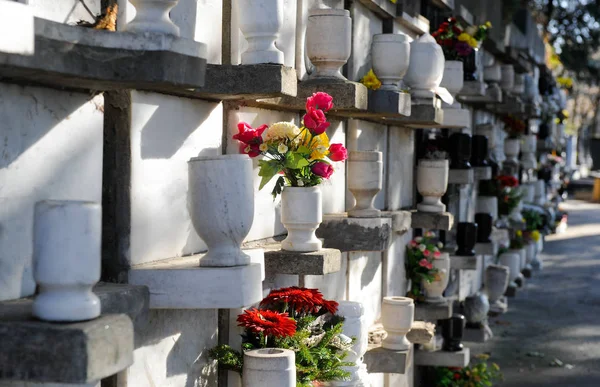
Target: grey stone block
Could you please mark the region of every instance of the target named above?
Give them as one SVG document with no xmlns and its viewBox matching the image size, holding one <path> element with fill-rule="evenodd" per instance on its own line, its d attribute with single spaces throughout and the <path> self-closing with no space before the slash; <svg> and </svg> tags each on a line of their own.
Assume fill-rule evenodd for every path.
<svg viewBox="0 0 600 387">
<path fill-rule="evenodd" d="M 411 349 L 404 351 L 389 350 L 378 346 L 374 347 L 370 347 L 364 355 L 363 361 L 367 368 L 368 373 L 381 373 L 404 374 L 408 368 L 412 358 L 410 354 Z"/>
<path fill-rule="evenodd" d="M 452 128 L 456 129 L 469 128 L 471 127 L 471 112 L 467 109 L 446 108 L 443 112 L 443 122 L 437 127 L 446 128 Z"/>
<path fill-rule="evenodd" d="M 382 211 L 381 214 L 382 217 L 390 217 L 392 220 L 392 231 L 399 233 L 404 233 L 411 229 L 412 221 L 412 213 L 409 211 Z"/>
<path fill-rule="evenodd" d="M 375 218 L 351 218 L 344 214 L 336 214 L 334 215 L 325 215 L 321 224 L 316 233 L 318 237 L 324 239 L 324 247 L 338 249 L 343 252 L 352 251 L 383 251 L 391 244 L 392 219 L 383 217 Z"/>
<path fill-rule="evenodd" d="M 126 369 L 133 363 L 134 335 L 132 322 L 125 314 L 118 315 L 104 315 L 91 321 L 65 324 L 36 321 L 16 321 L 0 322 L 0 380 L 6 380 L 57 383 L 92 383 Z"/>
<path fill-rule="evenodd" d="M 461 90 L 458 94 L 457 99 L 461 100 L 464 97 L 484 97 L 486 93 L 486 87 L 485 82 L 481 81 L 465 81 Z"/>
<path fill-rule="evenodd" d="M 404 126 L 415 128 L 434 128 L 439 127 L 444 121 L 444 112 L 440 106 L 435 106 L 432 104 L 415 104 L 413 103 L 411 107 L 411 113 L 409 117 L 390 118 L 385 120 L 389 125 Z"/>
<path fill-rule="evenodd" d="M 491 105 L 490 110 L 497 113 L 504 114 L 512 114 L 519 115 L 525 113 L 525 106 L 519 97 L 512 95 L 508 93 L 505 93 L 502 103 L 498 104 Z"/>
<path fill-rule="evenodd" d="M 477 268 L 478 261 L 481 260 L 482 255 L 468 256 L 464 256 L 450 255 L 450 265 L 451 269 L 466 270 L 476 270 Z"/>
<path fill-rule="evenodd" d="M 368 111 L 365 113 L 360 113 L 356 115 L 367 118 L 399 118 L 411 116 L 411 97 L 409 93 L 397 92 L 386 90 L 368 90 Z"/>
<path fill-rule="evenodd" d="M 411 226 L 413 229 L 417 228 L 433 230 L 444 230 L 449 231 L 452 227 L 454 222 L 454 218 L 452 214 L 448 212 L 436 213 L 423 212 L 414 210 L 416 211 L 411 211 L 412 214 L 411 219 Z"/>
<path fill-rule="evenodd" d="M 480 255 L 489 256 L 496 256 L 498 252 L 498 244 L 496 243 L 477 243 L 475 246 L 475 250 L 476 254 Z"/>
<path fill-rule="evenodd" d="M 484 96 L 477 96 L 463 95 L 458 97 L 459 101 L 466 104 L 481 105 L 491 105 L 498 104 L 502 103 L 503 97 L 503 93 L 501 88 L 496 84 L 489 84 L 486 89 Z M 490 109 L 493 109 L 493 106 L 490 106 Z"/>
<path fill-rule="evenodd" d="M 428 344 L 434 337 L 436 332 L 436 328 L 435 324 L 429 322 L 421 321 L 414 321 L 410 331 L 407 335 L 407 339 L 412 343 L 417 344 Z"/>
<path fill-rule="evenodd" d="M 415 365 L 420 366 L 459 367 L 467 367 L 470 361 L 470 352 L 469 348 L 464 348 L 462 351 L 456 352 L 437 351 L 431 352 L 420 350 L 416 350 L 414 354 L 414 361 Z"/>
<path fill-rule="evenodd" d="M 206 64 L 206 44 L 162 34 L 139 34 L 128 32 L 113 32 L 68 25 L 35 17 L 35 53 L 30 56 L 0 53 L 0 69 L 3 79 L 32 82 L 54 87 L 104 91 L 109 90 L 130 88 L 169 91 L 203 86 Z"/>
<path fill-rule="evenodd" d="M 471 184 L 475 181 L 474 177 L 474 173 L 473 169 L 450 169 L 448 177 L 448 184 L 453 184 L 462 185 Z"/>
<path fill-rule="evenodd" d="M 446 301 L 445 303 L 435 304 L 419 303 L 415 305 L 415 320 L 424 321 L 435 322 L 438 320 L 451 318 L 452 314 L 453 308 L 452 302 Z"/>
<path fill-rule="evenodd" d="M 484 343 L 491 339 L 494 336 L 492 331 L 488 325 L 482 325 L 476 328 L 470 327 L 466 327 L 463 333 L 463 341 L 468 342 Z"/>
<path fill-rule="evenodd" d="M 490 180 L 492 177 L 492 169 L 489 165 L 484 167 L 473 167 L 474 174 L 474 178 L 476 181 L 483 180 Z"/>
<path fill-rule="evenodd" d="M 319 251 L 306 253 L 281 250 L 281 245 L 269 245 L 265 247 L 265 271 L 267 276 L 274 274 L 305 275 L 323 275 L 339 271 L 341 267 L 341 251 L 336 249 L 326 248 Z"/>
</svg>

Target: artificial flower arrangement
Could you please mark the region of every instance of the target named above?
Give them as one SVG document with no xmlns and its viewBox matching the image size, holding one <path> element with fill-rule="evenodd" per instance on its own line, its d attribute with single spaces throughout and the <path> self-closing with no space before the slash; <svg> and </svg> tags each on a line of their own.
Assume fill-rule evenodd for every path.
<svg viewBox="0 0 600 387">
<path fill-rule="evenodd" d="M 503 380 L 503 376 L 500 371 L 500 367 L 495 363 L 488 365 L 487 361 L 490 355 L 482 354 L 475 357 L 479 360 L 464 368 L 444 367 L 436 367 L 435 378 L 436 378 L 435 387 L 486 387 L 493 386 L 494 382 Z"/>
<path fill-rule="evenodd" d="M 361 79 L 361 83 L 367 88 L 372 90 L 376 90 L 380 88 L 382 84 L 374 72 L 371 68 L 366 75 Z"/>
<path fill-rule="evenodd" d="M 516 230 L 518 231 L 515 231 L 513 236 L 510 240 L 510 244 L 509 248 L 515 250 L 519 250 L 525 247 L 525 240 L 523 236 L 523 232 L 520 230 Z"/>
<path fill-rule="evenodd" d="M 499 214 L 504 215 L 509 215 L 518 205 L 523 195 L 516 189 L 519 184 L 518 179 L 513 176 L 501 175 L 496 178 L 497 184 L 498 208 Z"/>
<path fill-rule="evenodd" d="M 338 302 L 325 300 L 319 290 L 295 287 L 272 290 L 269 295 L 261 301 L 258 308 L 246 310 L 237 317 L 238 326 L 244 328 L 241 352 L 226 345 L 220 345 L 209 350 L 209 356 L 217 360 L 219 367 L 243 374 L 243 352 L 263 348 L 276 348 L 289 349 L 295 352 L 297 387 L 311 387 L 319 383 L 347 379 L 351 375 L 342 368 L 354 365 L 343 361 L 356 340 L 342 334 L 344 318 L 337 315 Z"/>
<path fill-rule="evenodd" d="M 275 123 L 270 126 L 262 125 L 255 129 L 245 122 L 239 122 L 238 131 L 232 138 L 241 142 L 241 151 L 253 158 L 262 155 L 266 158 L 259 161 L 259 174 L 262 178 L 259 189 L 263 188 L 275 175 L 282 174 L 277 180 L 272 192 L 274 198 L 283 191 L 284 186 L 299 187 L 310 187 L 318 185 L 325 179 L 329 179 L 335 170 L 330 162 L 344 161 L 347 157 L 347 149 L 341 144 L 330 144 L 329 139 L 325 131 L 331 125 L 327 121 L 325 113 L 333 108 L 333 98 L 325 92 L 318 92 L 307 98 L 306 111 L 300 128 L 292 123 L 288 122 L 281 122 Z"/>
<path fill-rule="evenodd" d="M 508 134 L 509 138 L 513 139 L 518 138 L 525 133 L 527 127 L 526 122 L 522 120 L 515 117 L 511 115 L 507 115 L 503 120 L 505 125 L 505 129 Z"/>
<path fill-rule="evenodd" d="M 537 242 L 541 239 L 541 234 L 540 230 L 543 230 L 545 227 L 545 219 L 537 211 L 533 210 L 528 210 L 526 209 L 521 211 L 526 224 L 526 229 L 523 234 L 524 238 L 527 242 Z"/>
<path fill-rule="evenodd" d="M 432 35 L 436 40 L 438 44 L 442 47 L 446 60 L 457 60 L 462 61 L 471 54 L 474 50 L 478 49 L 482 41 L 486 38 L 488 30 L 492 27 L 490 21 L 480 26 L 473 26 L 466 29 L 462 27 L 456 18 L 452 17 L 443 22 L 438 29 Z"/>
<path fill-rule="evenodd" d="M 441 257 L 441 251 L 443 244 L 435 239 L 435 234 L 427 231 L 423 237 L 416 237 L 406 246 L 407 258 L 405 263 L 406 275 L 407 279 L 411 281 L 411 287 L 408 296 L 418 300 L 424 297 L 423 290 L 421 286 L 422 281 L 432 282 L 441 280 L 437 269 L 433 267 L 433 262 Z"/>
</svg>

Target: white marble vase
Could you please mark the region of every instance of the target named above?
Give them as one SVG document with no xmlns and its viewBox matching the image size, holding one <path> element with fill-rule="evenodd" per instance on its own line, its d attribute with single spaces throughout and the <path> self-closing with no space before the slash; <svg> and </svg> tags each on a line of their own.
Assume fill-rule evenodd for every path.
<svg viewBox="0 0 600 387">
<path fill-rule="evenodd" d="M 512 162 L 514 163 L 518 163 L 518 158 L 520 151 L 520 140 L 517 138 L 507 138 L 504 142 L 504 152 L 506 157 L 506 161 Z"/>
<path fill-rule="evenodd" d="M 446 208 L 441 199 L 447 190 L 449 167 L 448 160 L 429 160 L 423 159 L 419 161 L 417 169 L 417 188 L 419 192 L 423 197 L 422 202 L 417 205 L 417 210 L 424 212 L 444 212 Z"/>
<path fill-rule="evenodd" d="M 178 36 L 180 35 L 180 30 L 178 26 L 174 24 L 170 17 L 169 13 L 177 4 L 180 0 L 129 0 L 136 10 L 136 15 L 125 27 L 125 31 L 140 33 L 146 32 L 168 34 Z"/>
<path fill-rule="evenodd" d="M 521 258 L 519 253 L 508 252 L 500 255 L 499 260 L 499 264 L 505 266 L 509 268 L 509 285 L 513 286 L 517 286 L 515 280 L 519 277 L 521 269 Z"/>
<path fill-rule="evenodd" d="M 433 263 L 433 267 L 437 269 L 440 280 L 430 282 L 423 280 L 421 284 L 425 290 L 426 296 L 425 302 L 433 304 L 446 303 L 443 293 L 447 286 L 449 281 L 450 259 L 448 253 L 442 253 L 439 259 L 434 259 Z"/>
<path fill-rule="evenodd" d="M 435 91 L 439 86 L 444 73 L 444 65 L 445 61 L 442 49 L 431 35 L 425 34 L 411 42 L 409 67 L 404 79 L 406 83 L 411 89 L 411 94 L 414 98 L 430 100 L 434 97 Z"/>
<path fill-rule="evenodd" d="M 407 35 L 400 33 L 394 34 L 391 33 L 387 34 L 377 34 L 373 36 L 371 50 L 373 69 L 375 73 L 382 83 L 381 90 L 399 91 L 399 84 L 408 70 L 410 57 L 410 46 Z"/>
<path fill-rule="evenodd" d="M 34 316 L 42 320 L 61 322 L 73 322 L 94 319 L 100 315 L 101 305 L 97 296 L 92 292 L 92 288 L 100 278 L 101 270 L 101 247 L 102 217 L 100 204 L 91 202 L 63 201 L 42 201 L 35 204 L 34 217 L 33 261 L 34 278 L 40 290 L 33 303 L 32 312 Z"/>
<path fill-rule="evenodd" d="M 248 43 L 248 47 L 241 55 L 241 64 L 258 64 L 265 63 L 284 64 L 284 53 L 276 47 L 275 43 L 278 37 L 283 24 L 283 0 L 237 0 L 240 18 L 239 19 L 240 29 Z"/>
<path fill-rule="evenodd" d="M 366 366 L 363 362 L 363 357 L 368 347 L 368 330 L 364 313 L 364 308 L 361 303 L 353 301 L 340 301 L 337 314 L 345 318 L 343 329 L 343 334 L 349 338 L 356 338 L 355 342 L 344 361 L 353 363 L 353 366 L 343 367 L 345 371 L 350 372 L 350 380 L 344 381 L 331 381 L 329 385 L 337 387 L 369 387 L 368 375 Z"/>
<path fill-rule="evenodd" d="M 295 355 L 294 351 L 288 349 L 272 348 L 265 348 L 244 352 L 244 360 L 242 382 L 242 387 L 296 387 L 296 374 Z"/>
<path fill-rule="evenodd" d="M 411 344 L 406 337 L 412 326 L 414 318 L 414 303 L 412 299 L 407 297 L 384 297 L 382 305 L 381 316 L 381 321 L 384 328 L 388 335 L 382 343 L 382 348 L 393 350 L 408 350 Z"/>
<path fill-rule="evenodd" d="M 250 257 L 241 251 L 241 244 L 248 233 L 253 222 L 254 212 L 254 193 L 252 177 L 252 160 L 246 155 L 222 155 L 192 158 L 188 163 L 188 180 L 189 184 L 188 207 L 192 222 L 196 231 L 208 247 L 208 252 L 200 258 L 200 266 L 212 267 L 235 266 L 246 265 L 250 263 Z"/>
<path fill-rule="evenodd" d="M 321 250 L 322 246 L 322 242 L 317 238 L 315 233 L 317 229 L 322 221 L 322 196 L 320 187 L 316 186 L 314 187 L 284 187 L 281 200 L 281 222 L 288 231 L 288 235 L 282 242 L 282 249 L 289 251 L 308 252 Z"/>
<path fill-rule="evenodd" d="M 375 196 L 381 191 L 383 182 L 383 173 L 382 152 L 374 151 L 349 151 L 347 164 L 348 168 L 347 184 L 349 190 L 353 195 L 356 201 L 356 205 L 348 211 L 348 215 L 352 217 L 367 218 L 380 216 L 380 211 L 374 207 Z"/>
<path fill-rule="evenodd" d="M 440 86 L 445 87 L 454 99 L 454 103 L 451 105 L 444 105 L 445 107 L 454 108 L 460 108 L 461 105 L 456 99 L 457 94 L 462 90 L 464 83 L 464 78 L 463 61 L 450 61 L 446 60 L 445 62 L 443 76 Z"/>
<path fill-rule="evenodd" d="M 509 283 L 510 275 L 510 269 L 508 266 L 491 264 L 485 269 L 485 291 L 488 297 L 490 304 L 492 304 L 501 299 L 506 292 Z"/>
<path fill-rule="evenodd" d="M 306 34 L 306 51 L 310 60 L 315 67 L 315 71 L 310 76 L 310 78 L 331 78 L 343 80 L 347 79 L 340 72 L 341 67 L 347 63 L 351 53 L 351 44 L 352 22 L 349 11 L 341 9 L 311 9 L 309 13 Z"/>
</svg>

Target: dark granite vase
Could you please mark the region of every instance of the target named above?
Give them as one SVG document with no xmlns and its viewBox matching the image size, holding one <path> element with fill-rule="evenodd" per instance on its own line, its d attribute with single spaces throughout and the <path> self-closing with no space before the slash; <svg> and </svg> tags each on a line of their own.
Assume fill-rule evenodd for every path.
<svg viewBox="0 0 600 387">
<path fill-rule="evenodd" d="M 460 314 L 455 314 L 449 319 L 442 320 L 441 323 L 443 341 L 442 350 L 449 352 L 457 352 L 463 350 L 463 344 L 461 343 L 463 336 L 465 325 L 465 317 Z"/>
<path fill-rule="evenodd" d="M 478 79 L 477 68 L 477 62 L 476 58 L 477 52 L 474 50 L 472 50 L 471 54 L 464 58 L 463 62 L 464 80 L 467 81 L 475 81 Z"/>
<path fill-rule="evenodd" d="M 486 136 L 480 135 L 473 135 L 472 138 L 471 164 L 476 167 L 484 167 L 489 165 L 487 160 L 488 156 L 488 140 Z"/>
<path fill-rule="evenodd" d="M 492 231 L 493 219 L 491 214 L 487 213 L 476 213 L 475 216 L 475 222 L 477 225 L 477 243 L 491 243 L 490 236 Z"/>
<path fill-rule="evenodd" d="M 449 138 L 449 151 L 451 163 L 450 165 L 450 169 L 470 169 L 471 167 L 469 161 L 471 158 L 471 136 L 467 134 L 463 133 L 453 133 Z"/>
<path fill-rule="evenodd" d="M 477 240 L 477 224 L 465 222 L 460 222 L 462 223 L 458 223 L 457 230 L 457 244 L 458 248 L 455 255 L 462 256 L 475 256 L 474 247 Z"/>
</svg>

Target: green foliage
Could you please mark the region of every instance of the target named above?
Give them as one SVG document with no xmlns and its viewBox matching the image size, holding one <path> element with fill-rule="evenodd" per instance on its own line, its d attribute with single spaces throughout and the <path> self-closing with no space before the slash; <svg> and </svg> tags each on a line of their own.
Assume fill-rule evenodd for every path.
<svg viewBox="0 0 600 387">
<path fill-rule="evenodd" d="M 507 215 L 511 213 L 518 205 L 522 198 L 522 196 L 517 190 L 509 188 L 505 188 L 501 190 L 498 196 L 498 210 L 501 215 Z"/>
<path fill-rule="evenodd" d="M 503 380 L 503 376 L 498 365 L 494 363 L 488 365 L 487 361 L 488 355 L 479 355 L 479 361 L 472 362 L 470 366 L 458 369 L 453 369 L 445 367 L 436 367 L 435 372 L 435 387 L 486 387 L 493 386 L 494 382 Z"/>
<path fill-rule="evenodd" d="M 243 363 L 243 355 L 239 352 L 227 345 L 220 345 L 209 350 L 209 357 L 216 360 L 221 368 L 224 369 L 240 373 L 242 373 Z"/>
<path fill-rule="evenodd" d="M 526 223 L 526 227 L 527 231 L 542 230 L 544 226 L 544 220 L 542 216 L 537 211 L 533 210 L 522 210 L 521 212 Z"/>
</svg>

